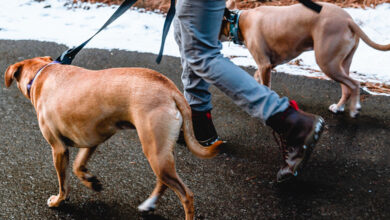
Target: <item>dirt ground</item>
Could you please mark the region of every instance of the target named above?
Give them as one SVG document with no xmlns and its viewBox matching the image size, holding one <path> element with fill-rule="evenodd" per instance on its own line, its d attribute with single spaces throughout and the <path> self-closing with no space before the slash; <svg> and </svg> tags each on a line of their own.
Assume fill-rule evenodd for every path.
<svg viewBox="0 0 390 220">
<path fill-rule="evenodd" d="M 362 113 L 358 119 L 349 119 L 348 114 L 332 115 L 326 108 L 340 97 L 340 86 L 335 82 L 288 75 L 281 73 L 274 73 L 272 80 L 273 89 L 281 95 L 297 100 L 301 109 L 323 116 L 327 123 L 326 129 L 301 177 L 289 185 L 280 186 L 275 183 L 275 176 L 280 164 L 281 156 L 270 129 L 238 108 L 230 99 L 213 87 L 213 116 L 219 135 L 228 142 L 219 156 L 209 160 L 202 160 L 195 157 L 183 145 L 176 145 L 175 150 L 178 173 L 195 195 L 196 219 L 220 220 L 295 219 L 390 219 L 390 97 L 369 95 L 362 92 Z M 46 202 L 49 196 L 58 192 L 57 177 L 52 163 L 50 147 L 42 136 L 38 126 L 35 112 L 30 102 L 20 93 L 14 84 L 8 90 L 4 86 L 4 81 L 0 80 L 0 219 L 158 219 L 183 219 L 184 213 L 177 196 L 170 190 L 162 197 L 155 212 L 144 215 L 137 211 L 137 207 L 153 189 L 155 177 L 142 151 L 136 132 L 132 130 L 123 130 L 100 146 L 89 164 L 89 170 L 99 178 L 104 188 L 101 193 L 94 193 L 82 185 L 74 175 L 70 172 L 70 199 L 57 209 L 48 209 Z M 99 69 L 126 66 L 151 68 L 163 73 L 181 87 L 179 58 L 165 56 L 159 66 L 155 62 L 156 55 L 114 50 L 83 49 L 72 64 L 91 69 Z M 28 58 L 47 55 L 57 58 L 67 47 L 53 43 L 33 41 L 18 41 L 0 40 L 0 79 L 9 65 Z M 77 150 L 72 148 L 70 160 L 73 161 Z M 246 68 L 252 75 L 255 70 Z"/>
</svg>

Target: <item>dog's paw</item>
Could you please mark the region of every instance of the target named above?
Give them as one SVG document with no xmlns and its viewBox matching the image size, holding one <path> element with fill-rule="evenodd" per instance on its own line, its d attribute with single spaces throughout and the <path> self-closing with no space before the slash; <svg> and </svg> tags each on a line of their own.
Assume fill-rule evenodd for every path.
<svg viewBox="0 0 390 220">
<path fill-rule="evenodd" d="M 349 113 L 351 118 L 357 118 L 359 115 L 361 110 L 361 106 L 360 101 L 357 101 L 355 105 L 355 110 L 353 110 L 352 106 L 350 109 L 350 113 Z"/>
<path fill-rule="evenodd" d="M 336 114 L 344 112 L 345 108 L 344 110 L 345 106 L 343 105 L 339 107 L 338 108 L 337 104 L 333 104 L 331 105 L 330 105 L 328 109 L 333 113 Z"/>
<path fill-rule="evenodd" d="M 103 187 L 99 180 L 98 180 L 96 176 L 92 176 L 87 178 L 86 179 L 87 183 L 88 181 L 87 187 L 88 187 L 97 192 L 99 192 L 103 190 Z"/>
<path fill-rule="evenodd" d="M 138 206 L 138 210 L 141 212 L 145 212 L 154 211 L 156 207 L 156 202 L 158 198 L 159 197 L 155 196 L 150 198 L 149 198 L 143 202 L 143 203 Z"/>
<path fill-rule="evenodd" d="M 50 197 L 47 202 L 48 206 L 52 208 L 57 207 L 60 205 L 63 200 L 58 197 L 60 196 L 56 196 L 54 195 Z"/>
<path fill-rule="evenodd" d="M 360 102 L 359 100 L 356 104 L 356 107 L 355 107 L 358 113 L 360 113 L 362 107 L 360 103 Z"/>
<path fill-rule="evenodd" d="M 350 117 L 353 118 L 357 118 L 359 116 L 360 110 L 359 108 L 358 110 L 354 111 L 350 111 Z"/>
</svg>

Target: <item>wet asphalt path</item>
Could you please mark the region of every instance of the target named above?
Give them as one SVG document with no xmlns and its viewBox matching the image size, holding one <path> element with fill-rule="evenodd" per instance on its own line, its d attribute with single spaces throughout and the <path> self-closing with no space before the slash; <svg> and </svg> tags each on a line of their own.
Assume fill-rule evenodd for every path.
<svg viewBox="0 0 390 220">
<path fill-rule="evenodd" d="M 210 160 L 202 160 L 195 157 L 182 144 L 175 147 L 178 174 L 195 194 L 196 218 L 201 219 L 390 219 L 390 97 L 362 95 L 362 112 L 359 119 L 353 120 L 346 115 L 331 115 L 326 107 L 338 100 L 340 93 L 339 84 L 332 82 L 274 73 L 272 85 L 274 89 L 281 94 L 297 100 L 302 109 L 322 115 L 327 122 L 327 127 L 303 175 L 295 182 L 287 186 L 276 186 L 275 175 L 279 167 L 280 154 L 270 129 L 238 108 L 222 93 L 212 88 L 214 105 L 213 116 L 219 135 L 228 142 L 220 155 Z M 151 192 L 155 183 L 155 178 L 143 154 L 135 130 L 121 131 L 101 146 L 89 164 L 90 171 L 97 176 L 103 184 L 104 190 L 100 193 L 93 192 L 83 186 L 74 175 L 70 176 L 70 199 L 57 209 L 49 209 L 46 204 L 48 197 L 58 192 L 56 173 L 52 164 L 50 147 L 40 133 L 33 107 L 13 84 L 10 89 L 5 89 L 3 77 L 7 66 L 23 59 L 47 55 L 56 57 L 67 48 L 58 44 L 33 41 L 0 41 L 0 219 L 184 219 L 184 213 L 176 195 L 169 190 L 160 201 L 156 211 L 147 215 L 141 215 L 136 208 Z M 164 57 L 161 65 L 154 64 L 155 55 L 113 50 L 98 50 L 86 49 L 81 52 L 73 64 L 92 69 L 126 66 L 148 67 L 164 73 L 180 87 L 180 62 L 178 58 Z M 77 149 L 71 149 L 71 162 L 74 158 Z M 246 69 L 252 74 L 254 69 Z"/>
</svg>

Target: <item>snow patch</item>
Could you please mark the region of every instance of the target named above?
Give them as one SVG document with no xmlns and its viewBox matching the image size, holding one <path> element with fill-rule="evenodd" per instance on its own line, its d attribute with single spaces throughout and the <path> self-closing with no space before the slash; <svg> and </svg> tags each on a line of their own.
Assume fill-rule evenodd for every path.
<svg viewBox="0 0 390 220">
<path fill-rule="evenodd" d="M 0 39 L 49 41 L 64 44 L 70 47 L 77 46 L 94 34 L 107 20 L 118 6 L 109 6 L 102 4 L 77 3 L 73 4 L 68 0 L 46 0 L 42 2 L 31 0 L 1 0 L 0 5 Z M 165 18 L 163 14 L 148 12 L 142 9 L 131 9 L 104 30 L 89 43 L 85 48 L 119 49 L 157 54 L 160 47 L 163 25 Z M 355 55 L 351 66 L 351 76 L 357 81 L 383 85 L 388 88 L 390 84 L 390 52 L 378 51 L 368 46 L 361 40 Z M 385 3 L 373 8 L 362 9 L 350 8 L 345 9 L 370 38 L 380 44 L 390 44 L 390 23 L 387 18 L 390 13 L 390 3 Z M 274 70 L 290 74 L 324 78 L 325 76 L 316 64 L 313 51 L 303 53 L 289 63 L 277 66 Z M 247 48 L 229 42 L 223 42 L 222 53 L 238 65 L 257 67 Z M 173 36 L 173 27 L 171 27 L 165 46 L 164 54 L 179 57 L 180 53 Z"/>
</svg>

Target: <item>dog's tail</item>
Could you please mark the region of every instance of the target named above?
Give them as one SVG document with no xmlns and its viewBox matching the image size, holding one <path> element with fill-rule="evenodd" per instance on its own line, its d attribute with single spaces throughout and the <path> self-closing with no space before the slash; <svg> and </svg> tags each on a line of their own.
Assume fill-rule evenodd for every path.
<svg viewBox="0 0 390 220">
<path fill-rule="evenodd" d="M 182 129 L 183 129 L 184 137 L 186 143 L 190 151 L 196 156 L 200 158 L 211 158 L 217 155 L 219 151 L 219 146 L 224 142 L 220 141 L 217 141 L 210 146 L 206 147 L 202 146 L 196 139 L 194 134 L 192 121 L 191 114 L 191 110 L 183 95 L 182 94 L 178 92 L 173 95 L 176 105 L 178 108 L 183 118 Z"/>
<path fill-rule="evenodd" d="M 378 44 L 372 41 L 363 31 L 351 18 L 348 23 L 350 28 L 352 29 L 352 31 L 356 33 L 365 43 L 374 48 L 378 50 L 385 51 L 386 51 L 390 50 L 390 44 L 384 45 Z"/>
</svg>

